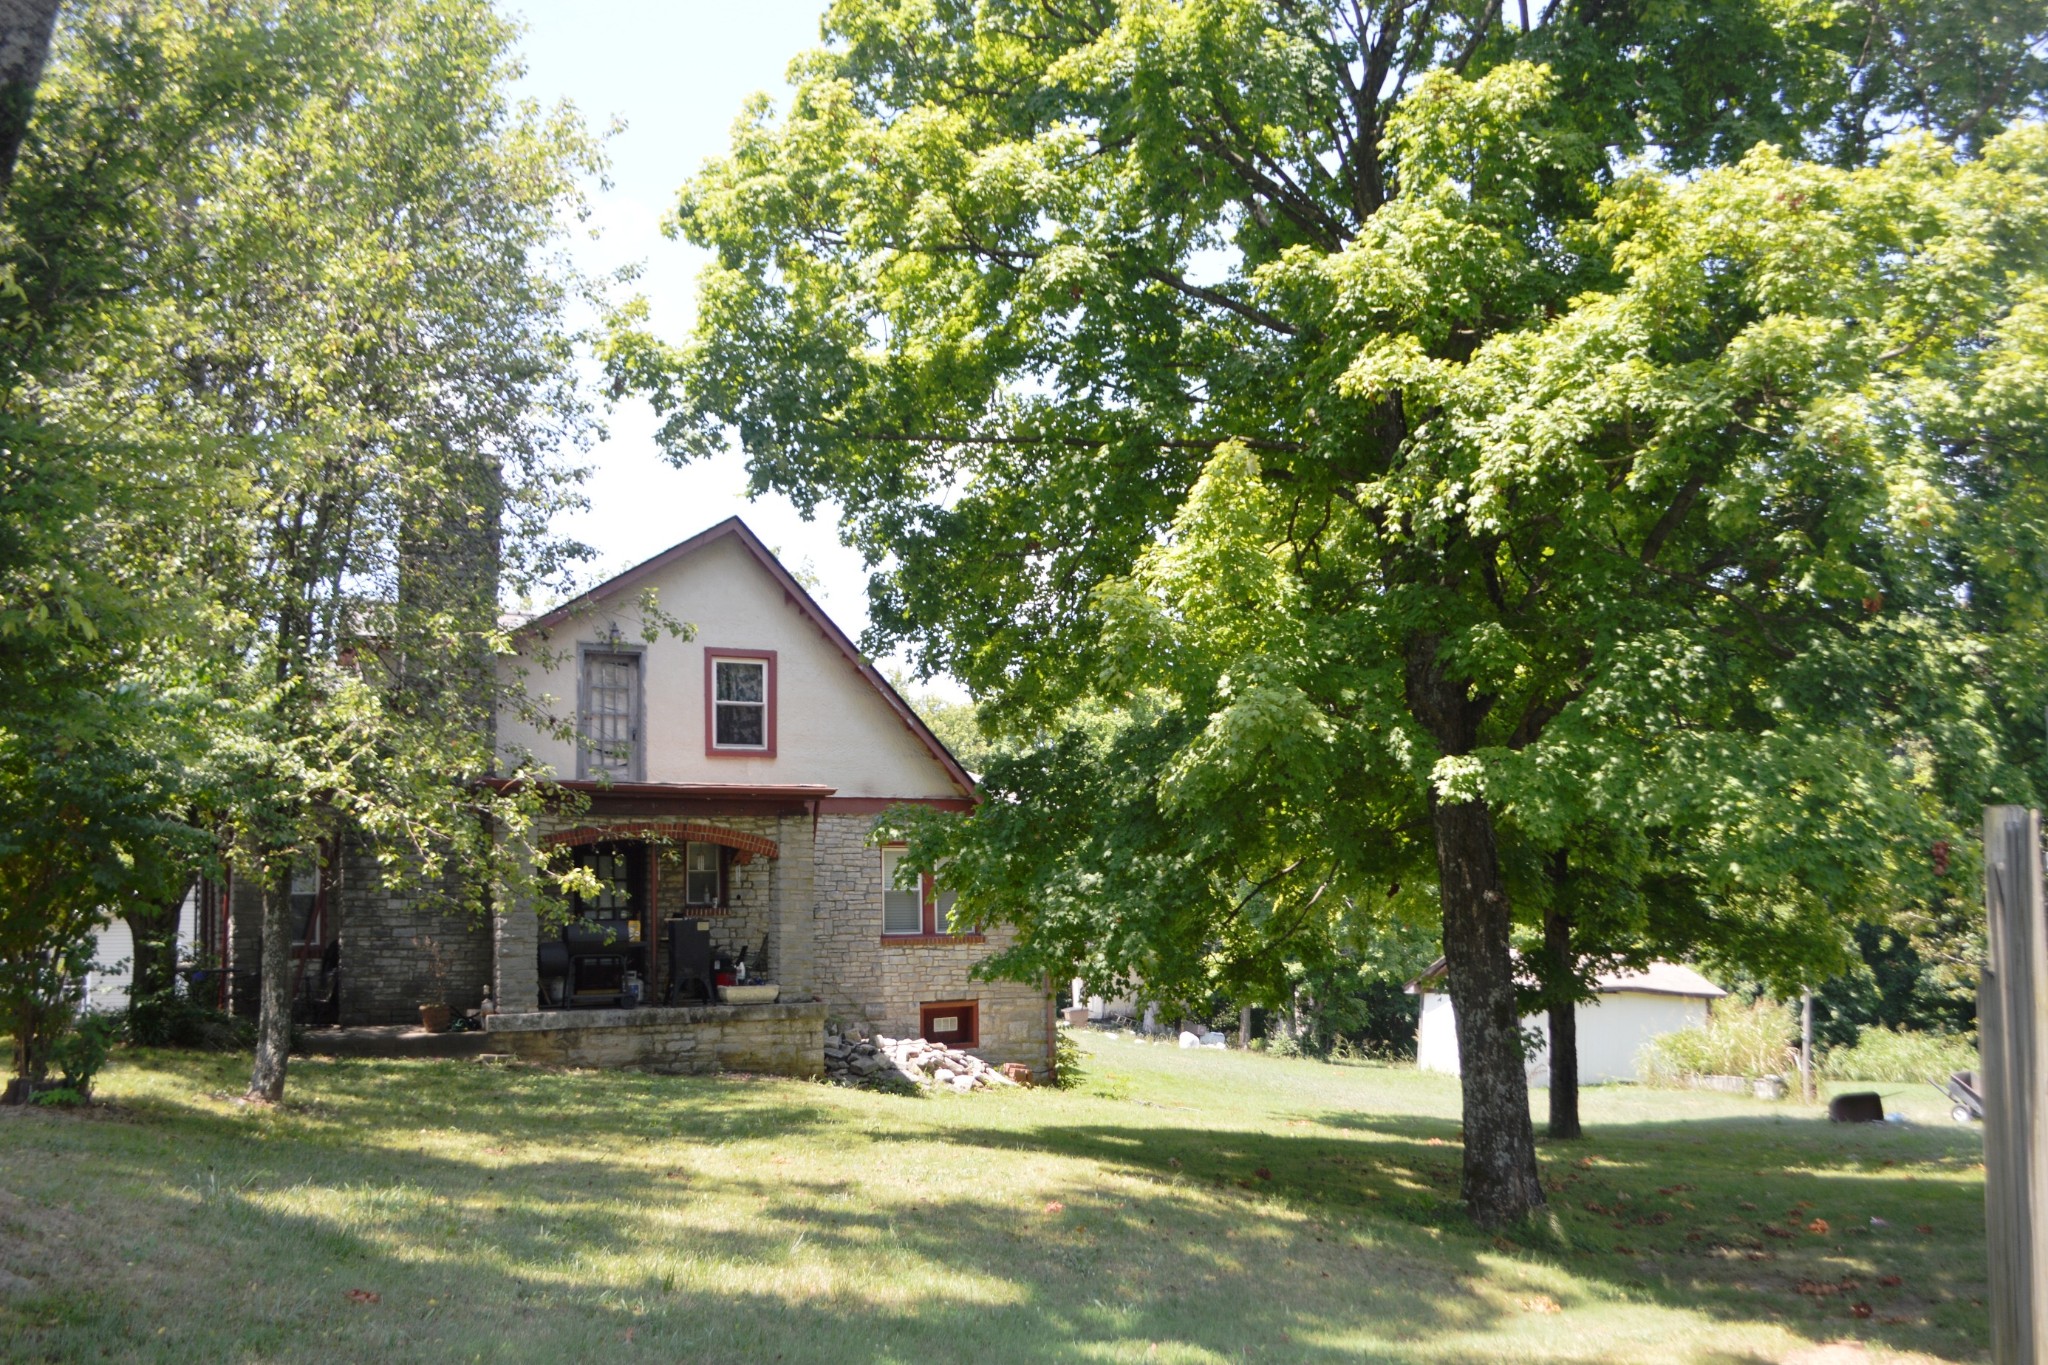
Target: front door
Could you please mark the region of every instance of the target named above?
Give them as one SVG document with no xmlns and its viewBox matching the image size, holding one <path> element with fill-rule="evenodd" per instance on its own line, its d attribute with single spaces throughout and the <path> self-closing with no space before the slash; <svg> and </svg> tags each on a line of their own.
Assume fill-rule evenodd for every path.
<svg viewBox="0 0 2048 1365">
<path fill-rule="evenodd" d="M 595 894 L 577 897 L 576 910 L 581 918 L 609 931 L 601 948 L 580 947 L 573 991 L 579 996 L 617 995 L 625 990 L 627 973 L 637 974 L 642 983 L 643 999 L 652 997 L 648 975 L 652 927 L 648 921 L 649 905 L 646 844 L 636 841 L 613 841 L 586 846 L 577 850 L 576 864 L 589 869 L 601 885 Z"/>
</svg>

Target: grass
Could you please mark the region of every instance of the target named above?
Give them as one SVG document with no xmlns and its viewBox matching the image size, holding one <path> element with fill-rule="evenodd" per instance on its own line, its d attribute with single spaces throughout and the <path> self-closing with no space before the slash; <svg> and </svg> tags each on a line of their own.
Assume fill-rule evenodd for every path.
<svg viewBox="0 0 2048 1365">
<path fill-rule="evenodd" d="M 126 1053 L 105 1074 L 99 1112 L 0 1117 L 0 1270 L 0 1338 L 0 1359 L 641 1361 L 1840 1361 L 1981 1359 L 1986 1341 L 1981 1144 L 1930 1088 L 1907 1088 L 1887 1101 L 1917 1120 L 1907 1127 L 1840 1128 L 1795 1105 L 1617 1087 L 1586 1092 L 1587 1140 L 1542 1148 L 1552 1213 L 1505 1238 L 1474 1231 L 1457 1209 L 1456 1082 L 1397 1067 L 1284 1060 L 1092 1038 L 1084 1089 L 903 1098 L 786 1081 L 503 1069 L 456 1062 L 296 1061 L 287 1105 L 269 1112 L 236 1105 L 246 1057 Z"/>
</svg>

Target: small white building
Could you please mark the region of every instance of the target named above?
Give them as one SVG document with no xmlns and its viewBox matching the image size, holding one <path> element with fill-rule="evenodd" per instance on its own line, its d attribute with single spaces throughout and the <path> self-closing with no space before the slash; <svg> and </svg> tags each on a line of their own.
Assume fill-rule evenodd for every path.
<svg viewBox="0 0 2048 1365">
<path fill-rule="evenodd" d="M 1071 999 L 1076 1006 L 1085 1005 L 1090 1022 L 1118 1019 L 1136 1019 L 1140 1012 L 1138 1003 L 1132 995 L 1107 998 L 1098 993 L 1090 993 L 1083 978 L 1075 977 L 1071 983 Z"/>
<path fill-rule="evenodd" d="M 99 1012 L 126 1010 L 133 974 L 133 941 L 131 928 L 122 917 L 110 914 L 94 932 L 94 958 L 85 980 L 85 1002 L 88 1009 Z M 188 893 L 180 907 L 176 941 L 176 959 L 182 962 L 190 957 L 197 937 L 198 894 L 196 889 Z"/>
<path fill-rule="evenodd" d="M 1641 1080 L 1637 1061 L 1644 1046 L 1655 1037 L 1706 1022 L 1712 1001 L 1727 994 L 1688 966 L 1659 961 L 1640 971 L 1611 972 L 1597 978 L 1600 999 L 1579 1004 L 1576 1011 L 1580 1084 Z M 1441 958 L 1406 988 L 1421 999 L 1416 1062 L 1421 1069 L 1455 1075 L 1461 1071 L 1453 1005 L 1444 985 L 1445 963 Z M 1541 1034 L 1545 1042 L 1525 1061 L 1530 1085 L 1539 1088 L 1549 1085 L 1548 1016 L 1538 1013 L 1523 1020 L 1523 1028 Z"/>
</svg>

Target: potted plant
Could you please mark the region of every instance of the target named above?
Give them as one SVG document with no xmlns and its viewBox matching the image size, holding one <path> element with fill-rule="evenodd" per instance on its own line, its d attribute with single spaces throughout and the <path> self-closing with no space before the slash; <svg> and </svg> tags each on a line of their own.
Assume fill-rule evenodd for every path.
<svg viewBox="0 0 2048 1365">
<path fill-rule="evenodd" d="M 448 964 L 437 941 L 431 937 L 416 937 L 412 943 L 425 955 L 427 970 L 427 988 L 424 999 L 419 1004 L 420 1026 L 424 1031 L 436 1033 L 446 1031 L 451 1023 L 451 1012 L 447 996 Z"/>
</svg>

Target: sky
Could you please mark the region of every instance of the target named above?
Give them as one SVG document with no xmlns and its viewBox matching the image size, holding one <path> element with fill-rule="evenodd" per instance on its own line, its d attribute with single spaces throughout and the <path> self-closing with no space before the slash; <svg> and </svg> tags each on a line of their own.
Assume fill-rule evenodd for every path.
<svg viewBox="0 0 2048 1365">
<path fill-rule="evenodd" d="M 567 99 L 596 131 L 619 119 L 625 126 L 608 141 L 611 189 L 589 188 L 597 239 L 578 238 L 574 252 L 584 269 L 596 273 L 639 261 L 645 272 L 634 287 L 648 298 L 657 335 L 680 341 L 692 323 L 696 274 L 706 255 L 661 235 L 660 224 L 682 182 L 727 146 L 730 127 L 748 96 L 760 91 L 785 104 L 790 58 L 819 42 L 819 20 L 827 0 L 670 0 L 666 3 L 627 3 L 622 0 L 502 0 L 504 10 L 527 25 L 522 51 L 528 71 L 513 92 L 550 104 Z M 744 463 L 737 451 L 680 470 L 665 462 L 654 445 L 655 419 L 644 401 L 628 398 L 607 414 L 608 439 L 589 455 L 588 511 L 564 518 L 557 528 L 597 548 L 599 556 L 580 577 L 586 587 L 736 513 L 801 576 L 813 581 L 821 604 L 850 635 L 865 627 L 865 571 L 859 555 L 841 546 L 829 508 L 808 524 L 777 494 L 748 500 Z M 672 608 L 688 620 L 687 603 Z"/>
</svg>

